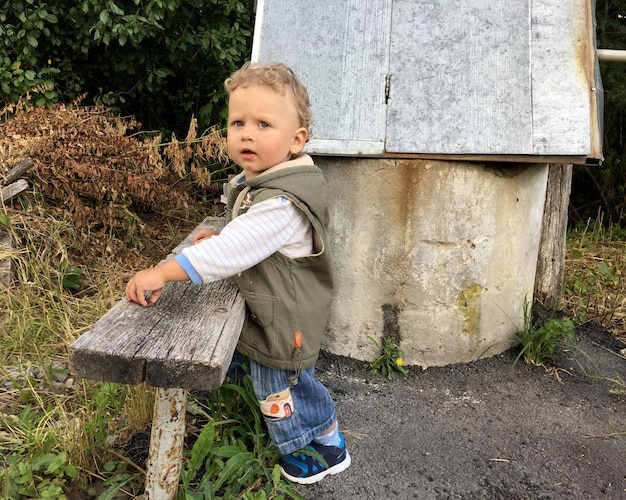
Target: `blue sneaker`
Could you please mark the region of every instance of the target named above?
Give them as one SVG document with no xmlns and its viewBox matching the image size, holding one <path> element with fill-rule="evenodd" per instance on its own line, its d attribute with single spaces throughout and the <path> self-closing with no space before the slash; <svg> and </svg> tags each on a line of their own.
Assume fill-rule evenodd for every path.
<svg viewBox="0 0 626 500">
<path fill-rule="evenodd" d="M 336 474 L 343 471 L 348 468 L 351 463 L 351 458 L 347 451 L 345 441 L 343 434 L 339 433 L 340 439 L 340 443 L 338 447 L 330 446 L 325 446 L 312 442 L 306 447 L 291 454 L 283 456 L 279 459 L 279 463 L 282 475 L 292 481 L 301 484 L 312 484 L 322 480 L 325 476 Z M 310 451 L 317 453 L 326 463 L 321 462 L 316 455 L 310 453 Z"/>
</svg>

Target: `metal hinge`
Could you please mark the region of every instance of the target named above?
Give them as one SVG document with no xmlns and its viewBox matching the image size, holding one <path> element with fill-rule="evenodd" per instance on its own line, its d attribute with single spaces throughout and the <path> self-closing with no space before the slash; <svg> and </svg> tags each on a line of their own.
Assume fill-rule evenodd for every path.
<svg viewBox="0 0 626 500">
<path fill-rule="evenodd" d="M 385 104 L 388 104 L 388 102 L 390 95 L 390 90 L 391 74 L 387 74 L 386 76 L 385 85 Z"/>
</svg>

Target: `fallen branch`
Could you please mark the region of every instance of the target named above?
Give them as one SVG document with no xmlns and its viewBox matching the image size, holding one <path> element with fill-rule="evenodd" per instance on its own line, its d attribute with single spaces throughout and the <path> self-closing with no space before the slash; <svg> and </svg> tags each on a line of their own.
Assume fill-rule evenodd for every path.
<svg viewBox="0 0 626 500">
<path fill-rule="evenodd" d="M 33 160 L 29 157 L 27 157 L 10 170 L 4 175 L 4 183 L 9 184 L 15 181 L 23 176 L 33 165 Z"/>
<path fill-rule="evenodd" d="M 30 187 L 29 186 L 26 180 L 21 179 L 3 188 L 0 192 L 0 204 L 10 200 L 18 195 Z"/>
</svg>

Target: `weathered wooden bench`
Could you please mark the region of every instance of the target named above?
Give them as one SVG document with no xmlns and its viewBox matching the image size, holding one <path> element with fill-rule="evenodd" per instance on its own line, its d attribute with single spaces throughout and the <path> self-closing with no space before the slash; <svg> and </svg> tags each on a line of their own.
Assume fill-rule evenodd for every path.
<svg viewBox="0 0 626 500">
<path fill-rule="evenodd" d="M 244 299 L 234 284 L 227 280 L 198 286 L 188 282 L 168 284 L 156 305 L 144 308 L 123 298 L 94 324 L 92 329 L 85 333 L 72 344 L 70 350 L 71 363 L 76 376 L 101 381 L 133 385 L 145 384 L 156 388 L 156 393 L 146 480 L 146 499 L 174 499 L 178 489 L 182 455 L 187 395 L 189 390 L 209 390 L 217 388 L 223 383 L 239 337 L 245 314 Z M 192 242 L 193 234 L 201 227 L 219 228 L 223 225 L 219 219 L 211 218 L 199 225 L 166 259 L 172 258 Z"/>
</svg>

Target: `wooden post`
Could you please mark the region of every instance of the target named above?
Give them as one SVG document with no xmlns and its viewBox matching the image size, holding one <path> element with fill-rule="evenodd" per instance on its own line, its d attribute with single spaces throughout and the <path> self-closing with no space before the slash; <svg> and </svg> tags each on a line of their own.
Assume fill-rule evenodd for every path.
<svg viewBox="0 0 626 500">
<path fill-rule="evenodd" d="M 29 156 L 27 158 L 18 163 L 18 164 L 5 174 L 4 183 L 9 184 L 20 178 L 25 173 L 33 166 L 33 161 Z"/>
<path fill-rule="evenodd" d="M 145 487 L 145 500 L 174 500 L 177 496 L 182 460 L 182 453 L 184 441 L 186 403 L 188 391 L 184 389 L 168 388 L 157 388 L 155 402 Z"/>
<path fill-rule="evenodd" d="M 569 198 L 571 190 L 573 164 L 549 164 L 546 198 L 544 208 L 537 266 L 534 289 L 534 299 L 547 307 L 552 308 L 558 307 L 563 291 Z"/>
</svg>

